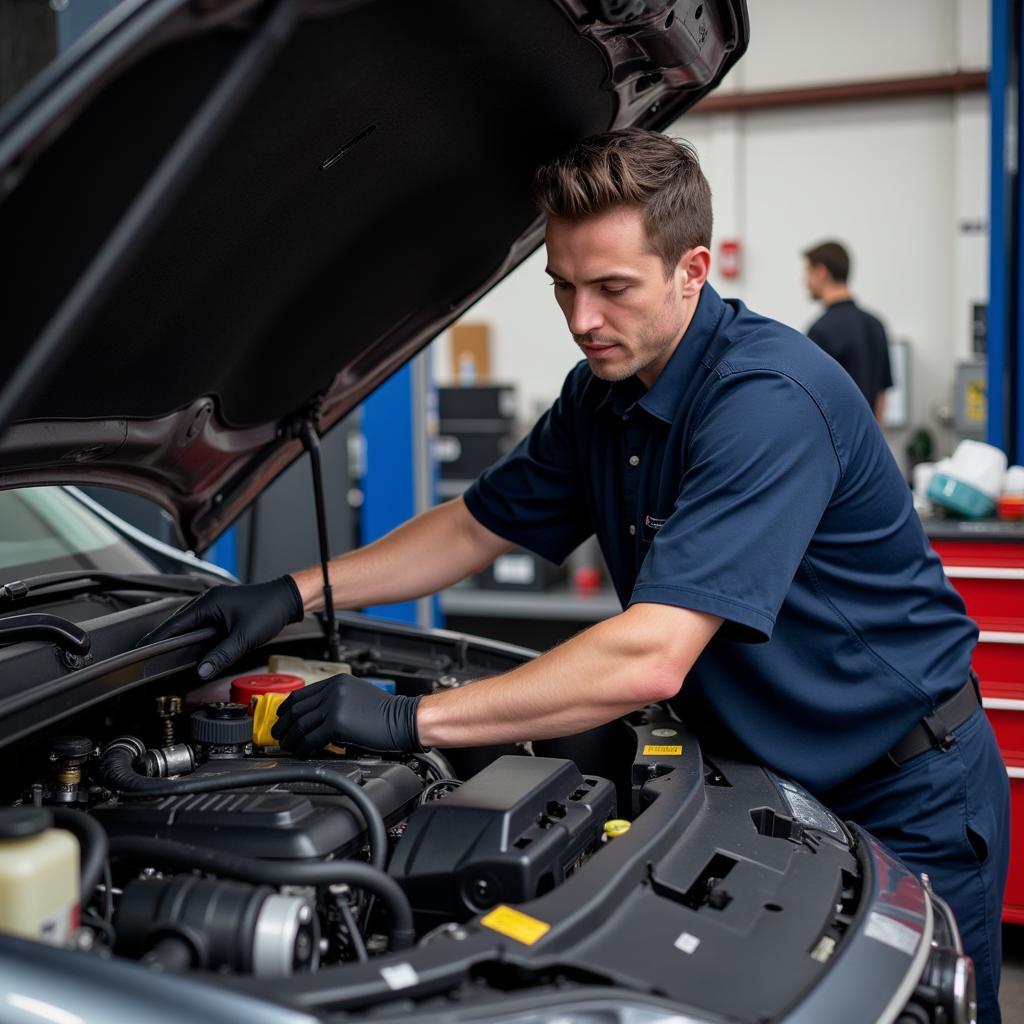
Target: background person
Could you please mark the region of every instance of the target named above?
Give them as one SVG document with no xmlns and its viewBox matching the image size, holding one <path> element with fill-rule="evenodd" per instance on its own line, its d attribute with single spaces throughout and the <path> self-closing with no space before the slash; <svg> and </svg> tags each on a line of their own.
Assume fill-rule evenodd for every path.
<svg viewBox="0 0 1024 1024">
<path fill-rule="evenodd" d="M 873 410 L 879 424 L 884 426 L 885 391 L 893 386 L 886 330 L 880 321 L 855 303 L 848 286 L 851 261 L 847 250 L 837 241 L 825 241 L 805 251 L 805 282 L 811 297 L 825 305 L 825 313 L 807 330 L 807 335 L 838 362 L 853 379 Z"/>
</svg>

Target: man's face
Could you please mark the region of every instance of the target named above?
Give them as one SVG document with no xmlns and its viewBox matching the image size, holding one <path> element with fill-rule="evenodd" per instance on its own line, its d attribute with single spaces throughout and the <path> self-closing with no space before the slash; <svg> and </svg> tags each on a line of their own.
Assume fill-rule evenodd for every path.
<svg viewBox="0 0 1024 1024">
<path fill-rule="evenodd" d="M 823 296 L 823 291 L 828 279 L 827 271 L 823 265 L 810 263 L 806 258 L 804 262 L 805 276 L 805 284 L 811 298 L 816 301 L 820 301 Z"/>
<path fill-rule="evenodd" d="M 686 255 L 667 278 L 661 258 L 649 249 L 640 209 L 620 208 L 580 221 L 549 217 L 546 235 L 548 267 L 557 300 L 576 343 L 580 346 L 594 375 L 606 381 L 621 381 L 635 374 L 649 388 L 676 347 L 696 305 L 699 287 L 687 286 Z"/>
</svg>

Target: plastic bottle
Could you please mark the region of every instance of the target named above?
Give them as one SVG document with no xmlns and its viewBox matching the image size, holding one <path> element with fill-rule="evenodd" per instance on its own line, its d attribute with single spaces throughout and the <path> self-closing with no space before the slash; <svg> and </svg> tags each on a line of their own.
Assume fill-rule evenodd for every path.
<svg viewBox="0 0 1024 1024">
<path fill-rule="evenodd" d="M 27 938 L 58 946 L 65 946 L 72 943 L 78 931 L 80 907 L 80 854 L 78 840 L 70 832 L 53 827 L 53 816 L 42 807 L 0 808 L 0 932 Z"/>
</svg>

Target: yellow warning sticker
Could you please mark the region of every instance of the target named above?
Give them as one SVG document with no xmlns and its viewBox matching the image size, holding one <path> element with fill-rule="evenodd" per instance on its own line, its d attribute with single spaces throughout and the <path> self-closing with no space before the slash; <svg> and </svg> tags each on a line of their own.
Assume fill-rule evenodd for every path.
<svg viewBox="0 0 1024 1024">
<path fill-rule="evenodd" d="M 966 420 L 971 423 L 984 425 L 987 420 L 987 404 L 986 383 L 984 379 L 967 380 L 964 411 Z"/>
<path fill-rule="evenodd" d="M 533 945 L 550 930 L 551 925 L 505 905 L 499 905 L 480 920 L 483 925 L 499 933 L 526 945 Z"/>
<path fill-rule="evenodd" d="M 681 756 L 683 752 L 683 745 L 666 745 L 646 744 L 643 748 L 643 756 Z"/>
</svg>

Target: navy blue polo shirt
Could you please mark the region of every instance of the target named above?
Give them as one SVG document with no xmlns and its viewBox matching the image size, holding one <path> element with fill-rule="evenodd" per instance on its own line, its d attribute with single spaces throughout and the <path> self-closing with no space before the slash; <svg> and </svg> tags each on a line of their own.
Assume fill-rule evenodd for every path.
<svg viewBox="0 0 1024 1024">
<path fill-rule="evenodd" d="M 925 537 L 908 488 L 860 391 L 842 368 L 802 334 L 721 297 L 707 284 L 685 335 L 649 392 L 636 377 L 617 383 L 602 382 L 583 361 L 568 374 L 559 397 L 522 442 L 471 486 L 464 497 L 471 514 L 491 531 L 556 563 L 595 532 L 623 608 L 636 602 L 672 605 L 722 616 L 725 623 L 694 665 L 678 697 L 679 711 L 698 728 L 723 731 L 760 761 L 819 791 L 838 784 L 885 753 L 923 716 L 963 685 L 978 632 Z"/>
</svg>

